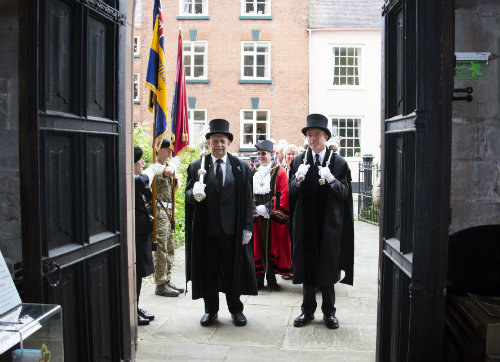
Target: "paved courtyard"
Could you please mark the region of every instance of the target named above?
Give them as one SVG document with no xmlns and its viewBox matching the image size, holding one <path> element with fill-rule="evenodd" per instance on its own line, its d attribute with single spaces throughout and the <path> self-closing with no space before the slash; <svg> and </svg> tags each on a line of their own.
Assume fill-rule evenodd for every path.
<svg viewBox="0 0 500 362">
<path fill-rule="evenodd" d="M 282 289 L 274 292 L 266 287 L 260 291 L 258 296 L 242 296 L 248 323 L 245 327 L 234 327 L 222 294 L 220 299 L 221 304 L 217 323 L 209 327 L 200 326 L 199 321 L 204 312 L 203 299 L 192 300 L 189 292 L 174 298 L 156 296 L 151 278 L 146 279 L 141 294 L 141 307 L 154 314 L 156 319 L 148 325 L 139 327 L 137 362 L 167 361 L 286 361 L 375 361 L 378 254 L 378 227 L 364 222 L 355 221 L 355 253 L 354 286 L 336 284 L 336 305 L 340 328 L 335 330 L 327 329 L 323 321 L 321 311 L 318 306 L 315 320 L 305 327 L 297 328 L 293 326 L 293 319 L 299 315 L 302 296 L 302 287 L 277 277 Z M 185 284 L 184 269 L 184 250 L 181 246 L 177 251 L 172 281 L 179 286 Z M 321 306 L 321 293 L 317 294 L 317 302 Z"/>
</svg>

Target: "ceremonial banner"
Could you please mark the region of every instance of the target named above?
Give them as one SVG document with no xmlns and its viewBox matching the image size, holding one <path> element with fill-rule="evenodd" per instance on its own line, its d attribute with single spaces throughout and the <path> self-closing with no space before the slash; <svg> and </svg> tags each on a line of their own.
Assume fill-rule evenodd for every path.
<svg viewBox="0 0 500 362">
<path fill-rule="evenodd" d="M 174 94 L 171 112 L 171 148 L 173 152 L 173 156 L 175 156 L 184 150 L 189 144 L 189 134 L 188 117 L 187 100 L 185 78 L 185 71 L 183 53 L 182 31 L 179 29 L 177 62 L 177 68 Z"/>
<path fill-rule="evenodd" d="M 148 107 L 151 112 L 155 109 L 154 147 L 155 151 L 159 150 L 163 139 L 166 135 L 167 131 L 167 122 L 166 118 L 167 106 L 167 95 L 164 46 L 164 32 L 162 16 L 161 4 L 160 0 L 155 0 L 153 15 L 154 21 L 152 42 L 151 43 L 145 86 L 150 89 L 149 102 Z"/>
</svg>

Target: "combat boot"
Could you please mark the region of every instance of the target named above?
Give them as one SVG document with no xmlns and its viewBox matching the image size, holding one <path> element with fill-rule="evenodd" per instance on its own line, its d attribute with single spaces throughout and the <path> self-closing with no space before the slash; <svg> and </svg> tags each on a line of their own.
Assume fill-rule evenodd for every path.
<svg viewBox="0 0 500 362">
<path fill-rule="evenodd" d="M 166 284 L 161 284 L 163 285 L 157 285 L 156 287 L 155 294 L 157 295 L 169 297 L 176 297 L 180 294 L 179 293 L 178 291 L 171 288 Z"/>
</svg>

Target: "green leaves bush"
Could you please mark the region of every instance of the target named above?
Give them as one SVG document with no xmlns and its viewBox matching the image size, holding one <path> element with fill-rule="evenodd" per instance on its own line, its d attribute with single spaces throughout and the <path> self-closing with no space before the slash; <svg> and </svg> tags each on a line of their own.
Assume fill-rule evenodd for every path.
<svg viewBox="0 0 500 362">
<path fill-rule="evenodd" d="M 190 163 L 200 157 L 200 148 L 197 146 L 191 146 L 179 155 L 181 163 L 177 171 L 177 175 L 179 179 L 180 186 L 176 193 L 175 202 L 175 222 L 176 220 L 174 237 L 176 248 L 184 243 L 185 231 L 185 190 L 187 178 L 187 169 Z"/>
</svg>

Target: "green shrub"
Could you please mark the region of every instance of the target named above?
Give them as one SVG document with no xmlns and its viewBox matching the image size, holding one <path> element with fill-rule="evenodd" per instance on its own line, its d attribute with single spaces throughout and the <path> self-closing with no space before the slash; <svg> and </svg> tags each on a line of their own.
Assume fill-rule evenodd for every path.
<svg viewBox="0 0 500 362">
<path fill-rule="evenodd" d="M 134 130 L 134 146 L 139 146 L 143 150 L 143 154 L 142 158 L 145 162 L 144 169 L 148 167 L 152 161 L 152 154 L 153 156 L 152 147 L 152 131 L 145 129 L 141 126 L 137 126 Z"/>
<path fill-rule="evenodd" d="M 175 222 L 176 220 L 174 237 L 176 248 L 184 243 L 185 231 L 185 190 L 187 178 L 187 169 L 190 163 L 200 157 L 200 148 L 197 146 L 192 146 L 179 155 L 181 163 L 177 171 L 177 176 L 179 179 L 180 186 L 176 193 L 175 202 Z"/>
</svg>

